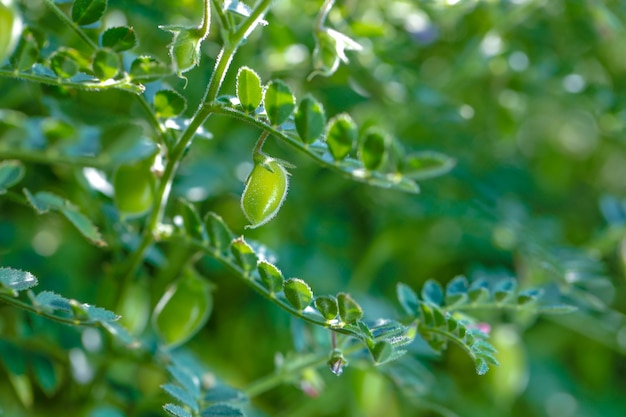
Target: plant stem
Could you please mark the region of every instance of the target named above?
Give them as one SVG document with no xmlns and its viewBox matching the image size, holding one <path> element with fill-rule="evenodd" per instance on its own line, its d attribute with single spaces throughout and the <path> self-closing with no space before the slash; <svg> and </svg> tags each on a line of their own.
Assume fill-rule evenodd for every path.
<svg viewBox="0 0 626 417">
<path fill-rule="evenodd" d="M 79 27 L 61 10 L 58 7 L 54 2 L 54 0 L 45 0 L 46 3 L 56 16 L 61 20 L 69 27 L 86 43 L 87 43 L 92 50 L 97 50 L 98 46 L 91 38 L 87 36 L 85 32 Z"/>
<path fill-rule="evenodd" d="M 55 315 L 30 304 L 24 302 L 16 298 L 2 294 L 0 294 L 0 301 L 11 305 L 26 311 L 32 312 L 53 321 L 64 324 L 76 326 L 85 326 L 100 327 L 100 323 L 92 319 L 84 320 L 76 318 L 68 318 Z"/>
<path fill-rule="evenodd" d="M 261 134 L 256 144 L 254 149 L 253 154 L 261 153 L 262 152 L 262 148 L 266 140 L 269 135 L 269 131 L 264 130 Z"/>
<path fill-rule="evenodd" d="M 324 4 L 323 4 L 317 17 L 315 23 L 315 28 L 318 30 L 323 30 L 325 22 L 330 11 L 334 5 L 335 1 L 336 0 L 325 0 Z"/>
<path fill-rule="evenodd" d="M 107 89 L 118 89 L 136 94 L 141 94 L 144 90 L 143 86 L 130 83 L 128 79 L 122 79 L 116 80 L 112 79 L 101 82 L 74 82 L 62 79 L 30 72 L 24 72 L 4 69 L 0 69 L 0 76 L 12 78 L 17 78 L 35 82 L 42 84 L 52 85 L 62 87 L 80 89 L 90 91 L 99 91 Z"/>
<path fill-rule="evenodd" d="M 230 64 L 238 48 L 249 33 L 256 27 L 274 0 L 261 0 L 254 9 L 249 18 L 244 21 L 236 31 L 231 38 L 232 43 L 226 43 L 219 54 L 214 70 L 201 105 L 168 157 L 165 169 L 156 193 L 155 204 L 145 227 L 140 245 L 136 251 L 131 255 L 125 275 L 126 282 L 130 281 L 142 262 L 145 252 L 154 241 L 154 232 L 157 226 L 162 220 L 175 174 L 186 150 L 190 145 L 198 129 L 208 118 L 212 112 L 211 107 L 207 105 L 216 99 Z"/>
</svg>

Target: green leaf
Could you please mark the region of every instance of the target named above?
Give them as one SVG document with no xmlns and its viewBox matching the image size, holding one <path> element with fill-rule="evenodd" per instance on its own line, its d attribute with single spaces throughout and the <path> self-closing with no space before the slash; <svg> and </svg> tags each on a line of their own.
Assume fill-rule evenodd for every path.
<svg viewBox="0 0 626 417">
<path fill-rule="evenodd" d="M 103 16 L 107 6 L 107 0 L 75 0 L 72 6 L 71 15 L 73 21 L 81 26 L 88 25 L 96 22 Z"/>
<path fill-rule="evenodd" d="M 270 263 L 265 260 L 263 260 L 258 263 L 258 269 L 261 280 L 264 286 L 269 290 L 271 294 L 275 294 L 279 292 L 283 287 L 283 283 L 284 279 L 282 274 L 280 270 L 274 265 Z"/>
<path fill-rule="evenodd" d="M 43 391 L 49 396 L 53 395 L 59 387 L 60 380 L 50 359 L 44 356 L 35 355 L 31 360 L 31 364 L 36 381 Z"/>
<path fill-rule="evenodd" d="M 315 305 L 325 319 L 329 321 L 334 319 L 337 315 L 339 311 L 337 300 L 334 296 L 319 296 L 315 298 Z"/>
<path fill-rule="evenodd" d="M 92 68 L 95 75 L 101 80 L 108 80 L 114 78 L 118 75 L 120 67 L 120 59 L 117 53 L 109 49 L 98 49 L 94 55 Z"/>
<path fill-rule="evenodd" d="M 50 67 L 54 72 L 58 76 L 62 78 L 68 79 L 76 75 L 80 70 L 79 64 L 73 55 L 68 50 L 64 49 L 59 49 L 52 54 L 49 59 L 50 63 Z"/>
<path fill-rule="evenodd" d="M 170 414 L 175 417 L 193 417 L 187 410 L 180 406 L 174 404 L 168 403 L 163 406 L 164 410 L 168 412 Z"/>
<path fill-rule="evenodd" d="M 352 151 L 357 140 L 358 133 L 356 125 L 350 116 L 344 113 L 336 116 L 329 122 L 326 135 L 326 142 L 332 156 L 335 161 L 340 161 L 346 158 Z"/>
<path fill-rule="evenodd" d="M 179 199 L 178 203 L 178 214 L 182 217 L 185 233 L 191 238 L 203 241 L 206 236 L 206 231 L 195 206 L 187 200 Z"/>
<path fill-rule="evenodd" d="M 311 96 L 306 96 L 299 104 L 294 117 L 296 129 L 302 141 L 306 144 L 311 144 L 323 134 L 326 122 L 326 118 L 322 104 Z"/>
<path fill-rule="evenodd" d="M 470 287 L 468 292 L 469 298 L 472 303 L 480 303 L 489 300 L 491 294 L 488 287 L 488 283 L 484 280 L 480 279 L 473 282 Z"/>
<path fill-rule="evenodd" d="M 420 312 L 421 318 L 424 324 L 429 327 L 435 327 L 435 323 L 434 314 L 432 306 L 429 305 L 425 303 L 420 303 Z"/>
<path fill-rule="evenodd" d="M 246 112 L 251 113 L 255 111 L 259 106 L 263 97 L 263 92 L 260 78 L 255 71 L 248 67 L 241 67 L 238 72 L 237 76 L 236 93 L 242 107 Z"/>
<path fill-rule="evenodd" d="M 442 288 L 440 284 L 435 280 L 429 279 L 423 286 L 421 295 L 423 300 L 438 306 L 442 305 L 444 297 Z"/>
<path fill-rule="evenodd" d="M 198 403 L 195 397 L 190 393 L 181 387 L 177 385 L 167 383 L 161 386 L 161 388 L 173 397 L 196 412 L 199 410 Z"/>
<path fill-rule="evenodd" d="M 482 375 L 486 374 L 489 368 L 489 367 L 487 363 L 484 359 L 477 359 L 475 363 L 476 367 L 476 372 L 478 375 Z"/>
<path fill-rule="evenodd" d="M 208 212 L 204 220 L 205 226 L 208 233 L 211 245 L 221 252 L 223 252 L 229 248 L 234 236 L 221 217 L 213 212 Z"/>
<path fill-rule="evenodd" d="M 25 171 L 23 164 L 19 161 L 15 160 L 6 160 L 4 161 L 0 161 L 0 195 L 6 193 L 7 189 L 19 182 L 24 177 Z"/>
<path fill-rule="evenodd" d="M 376 170 L 382 166 L 387 157 L 387 149 L 389 141 L 388 137 L 382 132 L 377 129 L 369 129 L 364 135 L 361 141 L 359 149 L 359 156 L 365 168 L 370 171 Z"/>
<path fill-rule="evenodd" d="M 387 361 L 391 356 L 394 350 L 392 345 L 388 342 L 383 340 L 376 343 L 374 345 L 370 350 L 372 356 L 376 363 L 381 364 Z"/>
<path fill-rule="evenodd" d="M 203 410 L 200 414 L 201 417 L 245 417 L 244 413 L 239 409 L 226 405 L 214 405 Z"/>
<path fill-rule="evenodd" d="M 155 94 L 154 101 L 155 114 L 161 118 L 169 118 L 177 116 L 183 113 L 187 107 L 187 100 L 180 94 L 173 90 L 160 90 Z"/>
<path fill-rule="evenodd" d="M 243 401 L 247 398 L 244 393 L 231 387 L 224 385 L 218 385 L 209 389 L 204 397 L 204 401 L 211 403 L 233 402 L 238 401 Z"/>
<path fill-rule="evenodd" d="M 457 276 L 448 283 L 446 287 L 445 300 L 445 304 L 449 306 L 458 305 L 464 304 L 468 299 L 468 284 L 467 279 L 463 276 Z"/>
<path fill-rule="evenodd" d="M 363 312 L 360 306 L 349 294 L 345 293 L 339 293 L 337 296 L 337 300 L 339 315 L 342 321 L 347 324 L 351 324 L 359 320 L 363 317 Z"/>
<path fill-rule="evenodd" d="M 38 285 L 38 281 L 36 277 L 29 272 L 7 267 L 0 267 L 0 285 L 4 286 L 4 287 L 14 291 L 23 291 Z"/>
<path fill-rule="evenodd" d="M 400 170 L 404 175 L 412 179 L 419 180 L 427 179 L 443 175 L 451 171 L 456 166 L 456 161 L 452 158 L 442 153 L 431 151 L 417 152 L 407 155 L 401 163 Z"/>
<path fill-rule="evenodd" d="M 517 281 L 512 278 L 506 278 L 508 279 L 503 279 L 497 282 L 494 288 L 493 293 L 494 299 L 498 302 L 506 302 L 514 297 L 517 286 Z"/>
<path fill-rule="evenodd" d="M 297 278 L 290 278 L 283 283 L 283 290 L 287 301 L 295 308 L 300 311 L 303 311 L 311 302 L 313 298 L 312 290 L 306 282 Z"/>
<path fill-rule="evenodd" d="M 237 263 L 247 274 L 256 268 L 258 259 L 256 254 L 252 248 L 243 238 L 244 237 L 240 237 L 232 241 L 231 246 L 231 250 L 234 256 Z"/>
<path fill-rule="evenodd" d="M 119 52 L 131 49 L 136 46 L 137 42 L 136 36 L 133 28 L 122 26 L 120 27 L 113 27 L 108 29 L 103 33 L 101 42 L 103 47 L 109 48 L 114 51 Z"/>
<path fill-rule="evenodd" d="M 170 365 L 166 368 L 170 374 L 185 390 L 190 393 L 195 397 L 200 396 L 200 383 L 199 379 L 185 368 L 175 365 Z"/>
<path fill-rule="evenodd" d="M 411 316 L 416 316 L 419 305 L 419 300 L 417 294 L 407 285 L 403 283 L 399 282 L 396 287 L 397 296 L 400 303 L 405 312 Z"/>
<path fill-rule="evenodd" d="M 60 310 L 64 311 L 69 312 L 71 311 L 70 300 L 60 295 L 50 291 L 41 291 L 35 298 L 33 304 L 37 305 L 44 309 L 51 310 Z"/>
<path fill-rule="evenodd" d="M 266 113 L 270 123 L 274 126 L 278 126 L 285 122 L 292 113 L 295 107 L 295 99 L 289 87 L 282 80 L 272 80 L 267 86 L 265 90 L 263 100 Z"/>
<path fill-rule="evenodd" d="M 170 68 L 164 63 L 150 56 L 141 56 L 132 62 L 129 74 L 132 80 L 145 83 L 158 80 L 171 74 Z"/>
</svg>

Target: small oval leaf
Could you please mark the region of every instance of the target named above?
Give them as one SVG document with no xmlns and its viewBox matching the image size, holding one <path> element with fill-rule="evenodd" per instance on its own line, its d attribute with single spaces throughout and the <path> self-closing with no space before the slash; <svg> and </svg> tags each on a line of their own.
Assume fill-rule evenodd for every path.
<svg viewBox="0 0 626 417">
<path fill-rule="evenodd" d="M 326 140 L 330 153 L 335 161 L 340 161 L 346 158 L 351 153 L 357 139 L 358 133 L 356 125 L 352 119 L 348 114 L 341 114 L 336 116 L 329 122 L 326 135 Z"/>
<path fill-rule="evenodd" d="M 107 80 L 115 77 L 118 75 L 120 66 L 120 60 L 118 54 L 109 49 L 99 49 L 95 54 L 93 60 L 93 70 L 95 75 L 101 80 Z"/>
<path fill-rule="evenodd" d="M 337 301 L 338 305 L 339 315 L 342 321 L 347 324 L 351 324 L 359 320 L 363 317 L 363 312 L 360 306 L 349 294 L 345 293 L 339 293 L 337 296 Z"/>
<path fill-rule="evenodd" d="M 161 118 L 169 118 L 177 116 L 181 114 L 186 110 L 187 104 L 186 99 L 179 93 L 173 90 L 160 90 L 155 94 L 154 101 L 155 114 Z"/>
<path fill-rule="evenodd" d="M 286 298 L 291 305 L 299 311 L 303 311 L 311 302 L 313 298 L 313 294 L 311 289 L 307 283 L 300 279 L 296 278 L 290 278 L 284 282 L 283 289 Z"/>
<path fill-rule="evenodd" d="M 443 175 L 451 171 L 456 166 L 456 161 L 452 158 L 442 153 L 431 151 L 417 152 L 407 155 L 401 163 L 400 170 L 405 176 L 417 180 L 423 180 Z"/>
<path fill-rule="evenodd" d="M 307 95 L 299 104 L 294 117 L 296 129 L 300 137 L 305 144 L 310 144 L 320 137 L 324 130 L 326 122 L 326 118 L 322 104 L 312 97 Z"/>
<path fill-rule="evenodd" d="M 72 6 L 71 15 L 73 21 L 81 26 L 88 25 L 97 22 L 103 15 L 107 7 L 107 0 L 75 0 Z"/>
<path fill-rule="evenodd" d="M 166 64 L 150 56 L 142 56 L 133 61 L 129 72 L 130 76 L 133 81 L 146 82 L 152 82 L 171 74 L 171 71 Z"/>
<path fill-rule="evenodd" d="M 0 161 L 0 194 L 4 194 L 7 190 L 9 188 L 19 182 L 24 177 L 25 171 L 23 164 L 17 160 L 6 160 L 4 161 Z"/>
<path fill-rule="evenodd" d="M 333 320 L 337 315 L 339 311 L 338 307 L 337 300 L 334 296 L 319 296 L 315 298 L 315 305 L 322 315 L 327 320 Z"/>
<path fill-rule="evenodd" d="M 240 67 L 237 77 L 236 93 L 242 107 L 246 112 L 251 113 L 255 111 L 255 109 L 259 107 L 263 97 L 263 92 L 260 78 L 255 71 L 248 67 Z"/>
<path fill-rule="evenodd" d="M 374 171 L 381 167 L 387 156 L 388 137 L 383 133 L 376 129 L 369 129 L 362 138 L 359 151 L 359 156 L 364 166 L 367 170 Z"/>
<path fill-rule="evenodd" d="M 257 258 L 256 254 L 252 248 L 243 238 L 244 237 L 240 237 L 232 241 L 231 246 L 231 250 L 237 263 L 244 271 L 247 275 L 251 271 L 256 267 L 258 258 Z"/>
<path fill-rule="evenodd" d="M 221 217 L 215 213 L 210 212 L 205 216 L 204 223 L 210 240 L 210 244 L 219 251 L 224 252 L 229 246 L 234 236 Z"/>
<path fill-rule="evenodd" d="M 284 279 L 282 274 L 280 270 L 274 265 L 264 260 L 259 262 L 258 267 L 259 274 L 262 282 L 265 287 L 273 294 L 279 292 L 282 288 Z"/>
<path fill-rule="evenodd" d="M 273 126 L 278 126 L 285 122 L 292 113 L 295 107 L 295 99 L 289 87 L 282 80 L 272 80 L 267 86 L 264 93 L 263 102 L 268 119 Z"/>
<path fill-rule="evenodd" d="M 109 48 L 114 51 L 119 52 L 131 49 L 136 46 L 137 42 L 136 36 L 133 28 L 122 26 L 120 27 L 113 27 L 108 29 L 103 33 L 101 42 L 103 47 Z"/>
</svg>

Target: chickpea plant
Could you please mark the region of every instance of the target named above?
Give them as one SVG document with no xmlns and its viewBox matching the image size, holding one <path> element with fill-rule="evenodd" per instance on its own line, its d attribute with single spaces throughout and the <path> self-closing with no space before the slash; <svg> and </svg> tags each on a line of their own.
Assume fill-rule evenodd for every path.
<svg viewBox="0 0 626 417">
<path fill-rule="evenodd" d="M 32 208 L 37 215 L 55 211 L 69 221 L 87 240 L 111 255 L 109 275 L 114 279 L 112 302 L 103 309 L 45 289 L 37 292 L 38 277 L 11 265 L 0 264 L 0 302 L 73 327 L 98 327 L 107 330 L 113 342 L 123 346 L 133 355 L 146 357 L 170 379 L 161 387 L 172 397 L 162 408 L 176 417 L 243 416 L 246 399 L 302 375 L 304 370 L 325 367 L 339 376 L 352 359 L 367 353 L 374 366 L 401 359 L 414 339 L 425 341 L 436 353 L 442 353 L 451 341 L 461 347 L 473 362 L 479 375 L 498 363 L 497 354 L 473 310 L 505 309 L 533 314 L 567 312 L 571 307 L 542 303 L 541 289 L 518 289 L 515 278 L 492 283 L 457 277 L 445 287 L 430 279 L 420 291 L 398 282 L 397 296 L 404 315 L 397 318 L 373 318 L 350 293 L 318 294 L 305 278 L 285 277 L 276 263 L 262 254 L 261 246 L 245 235 L 236 236 L 218 214 L 200 212 L 196 203 L 169 197 L 173 182 L 194 141 L 206 134 L 201 126 L 211 117 L 225 117 L 259 130 L 259 138 L 251 154 L 252 167 L 239 202 L 250 228 L 271 227 L 289 193 L 289 177 L 297 174 L 292 163 L 268 154 L 263 148 L 266 141 L 278 141 L 338 175 L 365 184 L 417 195 L 421 191 L 416 181 L 445 174 L 455 166 L 453 158 L 436 152 L 403 153 L 391 134 L 375 126 L 362 129 L 348 113 L 327 116 L 323 104 L 310 93 L 297 98 L 287 83 L 278 79 L 262 80 L 253 68 L 232 66 L 239 47 L 250 48 L 249 35 L 273 23 L 267 13 L 278 0 L 257 0 L 252 7 L 241 1 L 205 0 L 197 26 L 162 25 L 172 36 L 168 49 L 171 64 L 148 55 L 136 56 L 137 36 L 131 24 L 99 30 L 107 8 L 107 0 L 43 1 L 46 15 L 63 22 L 72 35 L 44 32 L 32 25 L 28 2 L 0 1 L 0 77 L 43 85 L 50 107 L 47 118 L 27 117 L 18 111 L 1 110 L 0 118 L 0 198 Z M 225 267 L 235 278 L 299 321 L 327 333 L 333 345 L 305 358 L 287 357 L 275 373 L 250 386 L 231 388 L 219 382 L 205 383 L 205 366 L 178 353 L 208 321 L 213 308 L 214 285 L 193 266 L 199 257 L 210 257 Z M 143 109 L 149 130 L 133 125 L 103 124 L 96 127 L 69 123 L 54 103 L 60 91 L 65 95 L 84 90 L 94 95 L 117 91 Z M 342 63 L 363 48 L 358 42 L 330 27 L 326 20 L 335 0 L 326 0 L 311 21 L 315 45 L 309 79 L 332 76 Z M 96 216 L 63 192 L 63 183 L 54 189 L 18 189 L 20 182 L 34 163 L 70 169 L 83 178 L 82 186 L 102 192 L 97 204 L 108 205 L 104 216 Z M 199 66 L 206 67 L 201 47 L 211 33 L 221 46 L 203 97 L 189 120 L 178 122 L 188 104 L 186 88 L 175 90 L 166 84 Z M 52 395 L 60 383 L 57 359 L 41 354 L 34 363 L 35 383 L 11 365 L 11 356 L 1 355 L 24 408 L 32 407 L 32 383 L 40 384 Z M 152 277 L 168 267 L 159 256 L 159 245 L 180 244 L 186 255 L 183 267 L 167 285 L 152 310 L 148 295 Z M 77 137 L 76 146 L 57 146 L 54 137 Z M 236 74 L 236 91 L 223 91 L 224 78 Z M 29 141 L 27 131 L 42 130 L 45 144 Z M 5 353 L 15 348 L 3 343 Z"/>
</svg>

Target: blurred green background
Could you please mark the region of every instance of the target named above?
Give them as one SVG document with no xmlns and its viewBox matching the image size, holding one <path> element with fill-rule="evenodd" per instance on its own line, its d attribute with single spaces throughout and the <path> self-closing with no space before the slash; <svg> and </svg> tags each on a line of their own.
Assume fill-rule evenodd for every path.
<svg viewBox="0 0 626 417">
<path fill-rule="evenodd" d="M 256 70 L 264 81 L 282 77 L 299 97 L 309 91 L 324 104 L 328 116 L 348 111 L 361 126 L 379 125 L 392 134 L 407 151 L 436 150 L 456 158 L 457 166 L 449 175 L 421 183 L 422 194 L 413 196 L 354 183 L 318 167 L 305 156 L 270 140 L 265 152 L 294 163 L 289 194 L 277 218 L 265 226 L 245 233 L 247 239 L 259 241 L 273 250 L 285 275 L 303 277 L 319 294 L 349 291 L 373 317 L 401 315 L 394 291 L 399 280 L 417 289 L 430 277 L 444 284 L 458 274 L 477 277 L 517 276 L 521 286 L 546 286 L 549 296 L 580 306 L 579 312 L 568 316 L 523 317 L 502 313 L 486 315 L 502 366 L 479 378 L 466 354 L 453 345 L 443 358 L 434 357 L 418 342 L 402 361 L 376 369 L 365 360 L 354 360 L 341 377 L 319 369 L 325 387 L 316 398 L 307 398 L 296 381 L 255 397 L 250 415 L 293 416 L 455 416 L 620 417 L 626 415 L 626 323 L 625 314 L 626 212 L 626 0 L 427 0 L 417 1 L 343 0 L 331 12 L 328 23 L 364 45 L 363 53 L 347 52 L 351 61 L 331 77 L 308 80 L 314 43 L 312 26 L 321 1 L 277 0 L 267 19 L 270 25 L 254 32 L 233 63 L 233 70 L 244 64 Z M 275 355 L 308 347 L 291 339 L 302 327 L 208 259 L 196 265 L 216 285 L 214 312 L 208 324 L 187 346 L 221 379 L 239 389 L 273 371 Z M 40 278 L 40 288 L 115 310 L 115 301 L 107 297 L 109 252 L 89 246 L 69 224 L 55 215 L 39 216 L 0 198 L 0 263 L 30 271 Z M 115 350 L 103 335 L 104 350 L 87 351 L 98 384 L 73 382 L 67 359 L 55 362 L 63 379 L 54 391 L 35 390 L 32 410 L 23 409 L 3 369 L 0 379 L 0 406 L 7 416 L 97 415 L 97 408 L 109 404 L 132 416 L 157 416 L 167 398 L 158 387 L 164 377 L 143 358 Z M 176 180 L 174 193 L 196 201 L 202 213 L 215 210 L 238 233 L 244 233 L 245 220 L 238 204 L 258 131 L 228 118 L 212 117 L 205 125 L 214 140 L 195 140 Z M 0 108 L 18 110 L 32 117 L 63 114 L 86 126 L 144 116 L 125 93 L 63 94 L 36 84 L 0 79 Z M 110 1 L 105 24 L 127 23 L 135 28 L 140 44 L 132 54 L 150 54 L 168 62 L 166 46 L 171 36 L 157 25 L 198 23 L 202 10 L 200 1 Z M 0 306 L 0 335 L 20 334 L 18 348 L 62 356 L 83 346 L 88 335 Z M 29 164 L 23 187 L 54 191 L 69 197 L 102 225 L 113 208 L 110 199 L 86 190 L 84 181 L 72 168 Z M 217 29 L 203 45 L 202 65 L 188 73 L 189 85 L 174 77 L 165 80 L 188 98 L 190 117 L 203 93 L 220 45 Z M 51 49 L 63 44 L 81 45 L 39 2 L 22 2 L 25 19 L 48 32 Z M 153 305 L 176 274 L 178 247 L 162 246 L 171 268 L 154 274 L 150 289 Z M 222 92 L 234 95 L 234 71 L 230 72 Z M 148 86 L 148 97 L 160 86 Z"/>
</svg>

